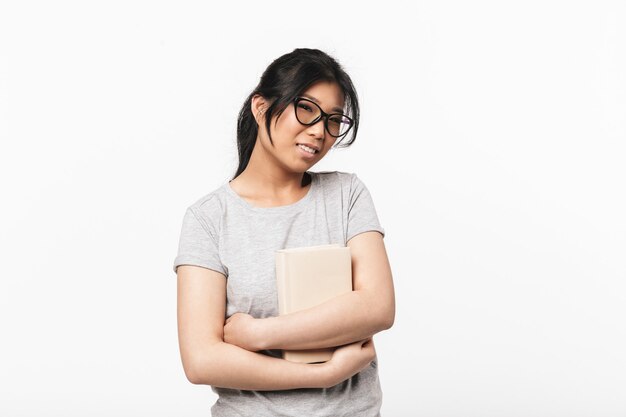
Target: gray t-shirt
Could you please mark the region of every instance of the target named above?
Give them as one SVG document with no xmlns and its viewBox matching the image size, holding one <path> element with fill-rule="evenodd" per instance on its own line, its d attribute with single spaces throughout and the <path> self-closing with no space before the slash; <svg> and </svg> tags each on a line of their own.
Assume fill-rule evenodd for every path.
<svg viewBox="0 0 626 417">
<path fill-rule="evenodd" d="M 255 207 L 235 193 L 228 182 L 198 200 L 187 208 L 183 220 L 178 252 L 174 262 L 174 273 L 179 264 L 196 265 L 220 272 L 227 277 L 227 295 L 226 318 L 237 312 L 247 313 L 256 318 L 262 318 L 278 316 L 275 268 L 275 251 L 279 249 L 337 243 L 346 246 L 346 242 L 358 234 L 368 231 L 379 231 L 384 237 L 385 231 L 381 226 L 369 191 L 356 174 L 336 171 L 308 172 L 312 178 L 311 186 L 305 197 L 290 205 L 271 207 Z M 309 388 L 269 391 L 240 390 L 211 386 L 219 397 L 211 409 L 212 417 L 251 416 L 348 416 L 373 417 L 380 416 L 382 393 L 377 370 L 378 357 L 370 365 L 354 376 L 330 388 Z M 281 350 L 265 350 L 258 353 L 280 358 Z"/>
</svg>

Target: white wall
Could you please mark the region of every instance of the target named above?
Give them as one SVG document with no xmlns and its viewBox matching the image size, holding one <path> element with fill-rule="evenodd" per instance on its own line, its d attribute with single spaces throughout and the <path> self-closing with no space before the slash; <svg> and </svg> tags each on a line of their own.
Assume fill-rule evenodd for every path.
<svg viewBox="0 0 626 417">
<path fill-rule="evenodd" d="M 1 209 L 0 354 L 0 414 L 8 416 L 207 416 L 215 398 L 209 387 L 188 384 L 180 364 L 176 324 L 176 281 L 172 266 L 185 207 L 225 181 L 236 168 L 235 119 L 241 104 L 271 60 L 298 47 L 317 47 L 336 57 L 351 75 L 361 98 L 362 122 L 354 147 L 336 151 L 313 168 L 357 172 L 368 186 L 376 204 L 394 274 L 397 302 L 396 325 L 375 337 L 384 397 L 383 416 L 524 416 L 624 416 L 626 384 L 626 163 L 626 7 L 622 1 L 414 2 L 388 1 L 374 8 L 358 2 L 264 2 L 236 3 L 128 1 L 90 2 L 13 2 L 0 4 L 0 155 Z"/>
</svg>

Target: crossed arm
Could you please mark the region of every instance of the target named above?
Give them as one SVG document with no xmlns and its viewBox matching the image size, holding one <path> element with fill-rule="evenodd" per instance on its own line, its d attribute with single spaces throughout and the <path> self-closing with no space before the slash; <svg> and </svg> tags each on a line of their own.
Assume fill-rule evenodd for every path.
<svg viewBox="0 0 626 417">
<path fill-rule="evenodd" d="M 391 272 L 382 235 L 374 230 L 356 235 L 347 244 L 350 248 L 352 257 L 353 291 L 308 309 L 281 316 L 258 319 L 243 313 L 236 313 L 227 320 L 224 329 L 224 341 L 251 351 L 266 349 L 311 349 L 338 346 L 366 339 L 375 334 L 392 326 L 395 318 L 395 298 Z"/>
<path fill-rule="evenodd" d="M 256 351 L 264 349 L 302 349 L 338 346 L 366 339 L 393 324 L 395 313 L 394 291 L 389 264 L 381 235 L 376 232 L 365 232 L 354 237 L 347 244 L 351 247 L 354 291 L 312 308 L 283 316 L 257 320 L 245 313 L 236 313 L 227 320 L 224 327 L 226 280 L 221 273 L 195 266 L 179 266 L 178 289 L 178 327 L 181 356 L 186 376 L 191 383 L 249 390 L 277 390 L 297 388 L 316 388 L 333 386 L 345 377 L 346 371 L 327 366 L 329 362 L 318 364 L 302 364 L 268 356 Z"/>
</svg>

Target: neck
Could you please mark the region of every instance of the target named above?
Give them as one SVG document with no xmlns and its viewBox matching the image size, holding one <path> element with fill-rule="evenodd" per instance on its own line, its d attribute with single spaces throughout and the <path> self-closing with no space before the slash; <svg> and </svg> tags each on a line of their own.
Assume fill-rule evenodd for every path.
<svg viewBox="0 0 626 417">
<path fill-rule="evenodd" d="M 310 182 L 304 172 L 291 171 L 272 155 L 264 151 L 258 139 L 252 153 L 248 164 L 244 170 L 237 178 L 238 181 L 245 183 L 249 187 L 264 195 L 280 197 L 300 192 L 304 186 Z"/>
</svg>

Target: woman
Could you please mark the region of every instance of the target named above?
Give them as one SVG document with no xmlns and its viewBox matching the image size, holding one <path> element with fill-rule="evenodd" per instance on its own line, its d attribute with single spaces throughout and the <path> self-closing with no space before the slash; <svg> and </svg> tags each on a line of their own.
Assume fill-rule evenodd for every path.
<svg viewBox="0 0 626 417">
<path fill-rule="evenodd" d="M 372 199 L 366 187 L 355 174 L 337 171 L 313 172 L 308 170 L 351 133 L 353 143 L 358 128 L 359 110 L 356 92 L 349 77 L 333 58 L 316 49 L 296 49 L 271 63 L 240 110 L 237 134 L 240 163 L 234 178 L 189 206 L 185 214 L 174 269 L 178 278 L 178 325 L 181 356 L 185 373 L 190 383 L 210 385 L 219 398 L 212 407 L 212 416 L 379 416 L 382 396 L 372 335 L 392 326 L 395 314 L 395 302 L 391 271 L 383 242 L 384 230 L 379 223 Z M 274 255 L 277 249 L 328 244 L 338 242 L 351 248 L 354 291 L 307 310 L 278 316 Z M 329 362 L 313 364 L 289 362 L 281 358 L 281 349 L 310 349 L 337 346 Z"/>
</svg>

